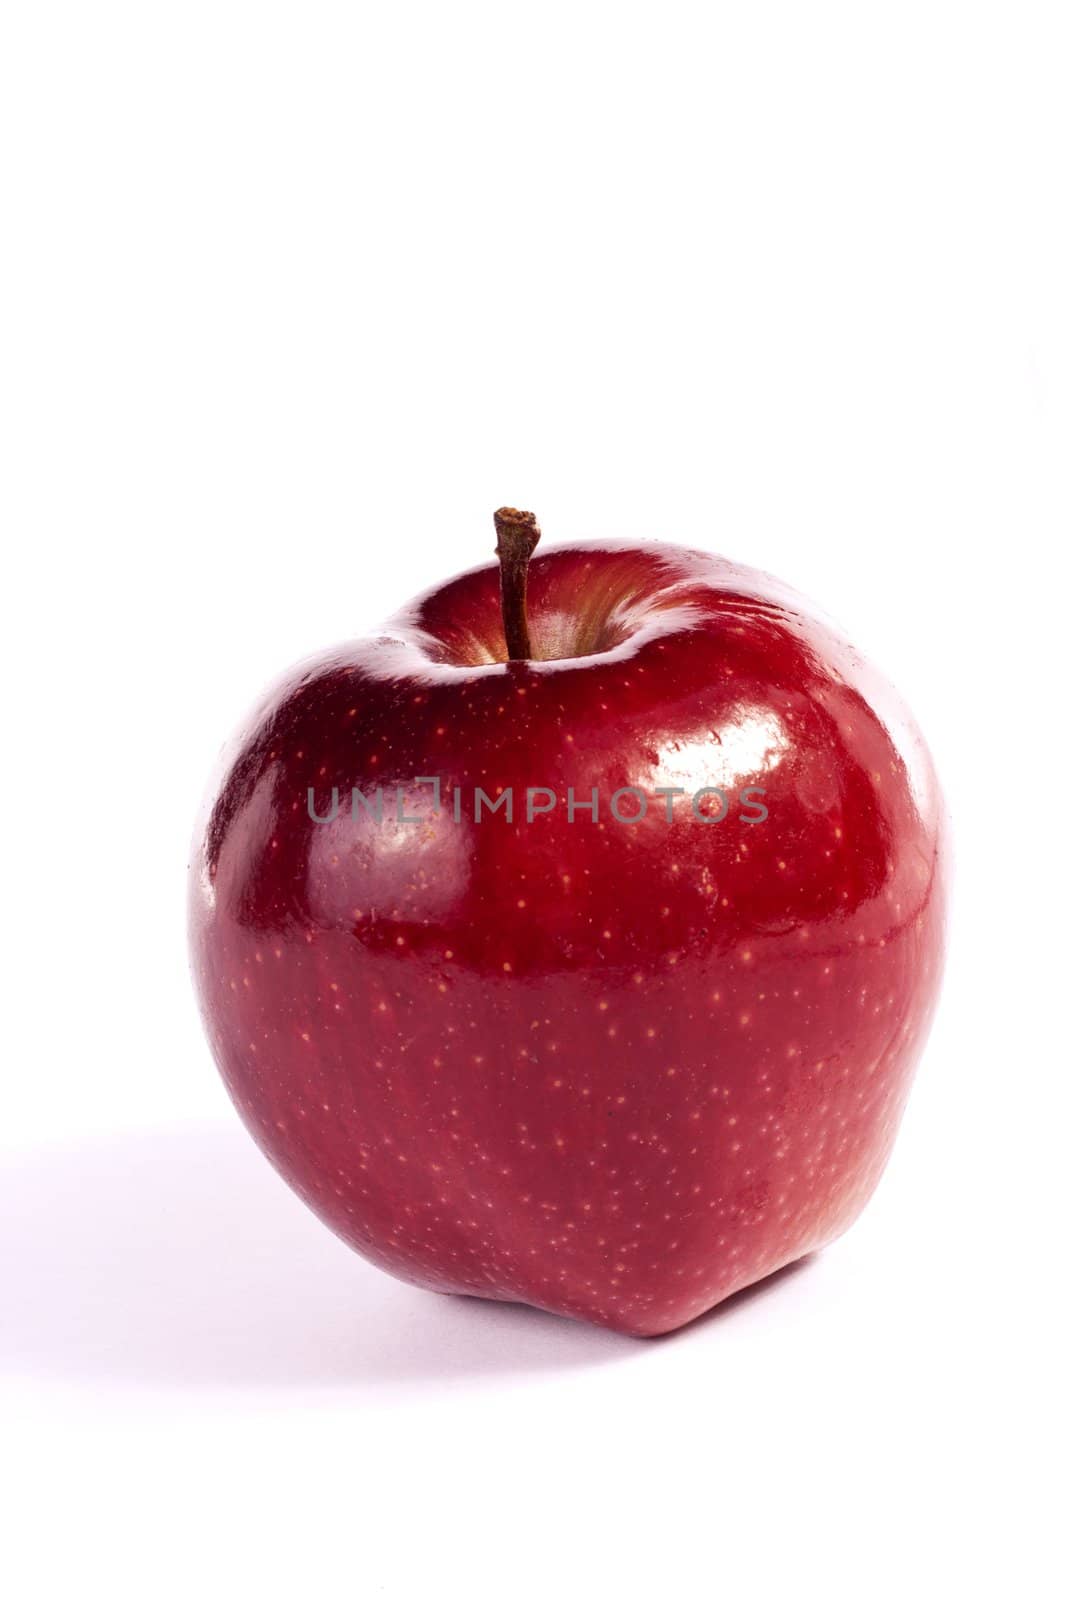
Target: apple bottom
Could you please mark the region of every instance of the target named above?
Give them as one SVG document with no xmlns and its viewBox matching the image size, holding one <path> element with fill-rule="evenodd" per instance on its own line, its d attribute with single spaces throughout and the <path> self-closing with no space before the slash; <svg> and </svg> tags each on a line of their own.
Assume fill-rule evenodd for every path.
<svg viewBox="0 0 1067 1600">
<path fill-rule="evenodd" d="M 939 964 L 933 925 L 920 916 L 888 938 L 850 947 L 787 948 L 782 939 L 643 972 L 513 974 L 496 983 L 482 969 L 441 968 L 440 952 L 411 952 L 384 965 L 340 931 L 315 930 L 284 942 L 234 925 L 204 929 L 198 958 L 201 991 L 223 1077 L 246 1123 L 278 1171 L 325 1222 L 358 1252 L 399 1278 L 436 1291 L 525 1303 L 643 1337 L 668 1332 L 840 1235 L 863 1209 L 887 1160 L 930 1018 Z"/>
</svg>

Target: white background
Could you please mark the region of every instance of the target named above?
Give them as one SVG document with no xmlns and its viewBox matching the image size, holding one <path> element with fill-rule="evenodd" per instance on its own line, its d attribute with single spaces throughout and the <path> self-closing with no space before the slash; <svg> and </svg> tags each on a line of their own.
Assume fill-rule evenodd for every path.
<svg viewBox="0 0 1067 1600">
<path fill-rule="evenodd" d="M 1058 4 L 486 4 L 22 3 L 7 8 L 0 48 L 5 725 L 2 1315 L 4 1586 L 11 1596 L 509 1596 L 1053 1595 L 1062 1456 L 1063 880 L 1062 566 L 1067 382 L 1064 11 Z M 668 1341 L 637 1343 L 528 1312 L 435 1298 L 392 1282 L 344 1250 L 274 1177 L 240 1128 L 216 1078 L 188 990 L 183 875 L 193 818 L 218 748 L 265 681 L 298 655 L 372 627 L 418 590 L 492 553 L 491 511 L 502 501 L 536 508 L 547 539 L 613 533 L 677 537 L 775 571 L 815 597 L 896 680 L 927 730 L 955 813 L 955 936 L 944 1002 L 888 1178 L 855 1231 L 813 1263 Z"/>
</svg>

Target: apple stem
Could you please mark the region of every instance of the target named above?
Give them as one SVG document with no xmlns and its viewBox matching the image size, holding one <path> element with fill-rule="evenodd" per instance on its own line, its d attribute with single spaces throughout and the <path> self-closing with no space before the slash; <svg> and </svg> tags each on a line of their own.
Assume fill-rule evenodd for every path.
<svg viewBox="0 0 1067 1600">
<path fill-rule="evenodd" d="M 532 654 L 527 619 L 527 577 L 530 558 L 541 536 L 534 513 L 501 507 L 494 515 L 497 538 L 496 552 L 500 563 L 500 587 L 502 618 L 509 659 L 515 661 L 529 660 Z"/>
</svg>

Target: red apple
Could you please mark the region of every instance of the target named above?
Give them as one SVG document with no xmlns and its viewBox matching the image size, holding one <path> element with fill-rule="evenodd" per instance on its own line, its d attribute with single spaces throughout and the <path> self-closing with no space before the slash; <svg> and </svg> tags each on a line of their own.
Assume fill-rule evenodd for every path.
<svg viewBox="0 0 1067 1600">
<path fill-rule="evenodd" d="M 637 1334 L 663 1333 L 843 1233 L 868 1201 L 888 1157 L 937 995 L 944 947 L 944 817 L 936 780 L 922 743 L 895 696 L 830 627 L 779 581 L 703 552 L 667 544 L 607 542 L 556 547 L 532 559 L 533 518 L 499 513 L 501 568 L 481 566 L 428 593 L 379 636 L 341 646 L 297 667 L 270 692 L 238 739 L 196 846 L 191 895 L 192 962 L 212 1047 L 233 1100 L 269 1159 L 319 1216 L 358 1252 L 405 1280 L 437 1290 L 527 1303 Z"/>
</svg>

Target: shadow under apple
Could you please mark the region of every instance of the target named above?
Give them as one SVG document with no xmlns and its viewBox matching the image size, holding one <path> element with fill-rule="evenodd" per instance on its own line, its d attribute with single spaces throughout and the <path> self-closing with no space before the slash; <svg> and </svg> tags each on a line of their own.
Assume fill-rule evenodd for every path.
<svg viewBox="0 0 1067 1600">
<path fill-rule="evenodd" d="M 0 1370 L 17 1375 L 39 1374 L 84 1383 L 139 1383 L 168 1386 L 374 1386 L 386 1383 L 433 1383 L 581 1367 L 634 1357 L 711 1327 L 805 1264 L 788 1266 L 663 1340 L 637 1340 L 519 1305 L 429 1293 L 400 1283 L 361 1260 L 318 1222 L 274 1174 L 239 1126 L 182 1125 L 41 1150 L 19 1157 L 0 1177 L 0 1261 L 6 1304 L 0 1323 Z"/>
</svg>

